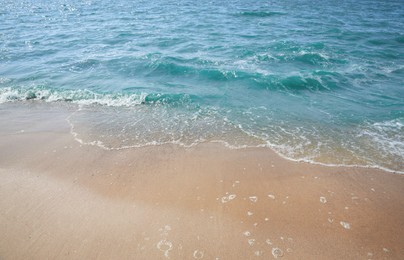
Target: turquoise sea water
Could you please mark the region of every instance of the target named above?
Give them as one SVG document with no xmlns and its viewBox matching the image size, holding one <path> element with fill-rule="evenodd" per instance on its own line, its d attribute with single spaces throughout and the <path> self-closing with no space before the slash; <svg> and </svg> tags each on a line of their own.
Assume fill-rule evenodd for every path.
<svg viewBox="0 0 404 260">
<path fill-rule="evenodd" d="M 78 108 L 68 119 L 75 137 L 84 143 L 98 145 L 103 148 L 116 149 L 168 143 L 190 146 L 203 142 L 221 142 L 233 148 L 255 146 L 270 147 L 286 158 L 335 165 L 360 165 L 404 172 L 404 5 L 402 0 L 358 0 L 324 1 L 304 0 L 262 1 L 257 0 L 219 1 L 162 0 L 150 1 L 88 1 L 0 0 L 0 102 L 50 102 L 71 103 Z"/>
</svg>

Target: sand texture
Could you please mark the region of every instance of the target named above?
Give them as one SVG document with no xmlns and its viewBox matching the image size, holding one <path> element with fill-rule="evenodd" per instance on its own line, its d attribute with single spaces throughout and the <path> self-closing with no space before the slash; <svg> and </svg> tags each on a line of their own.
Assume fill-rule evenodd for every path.
<svg viewBox="0 0 404 260">
<path fill-rule="evenodd" d="M 0 259 L 270 259 L 404 259 L 404 176 L 373 169 L 360 168 L 330 167 L 288 161 L 266 148 L 232 150 L 220 144 L 207 143 L 190 148 L 167 145 L 113 151 L 103 150 L 96 146 L 82 145 L 75 140 L 65 119 L 70 110 L 54 111 L 42 121 L 43 113 L 35 114 L 35 108 L 27 111 L 0 114 L 3 123 L 0 130 Z M 32 113 L 27 121 L 21 119 L 28 113 Z"/>
</svg>

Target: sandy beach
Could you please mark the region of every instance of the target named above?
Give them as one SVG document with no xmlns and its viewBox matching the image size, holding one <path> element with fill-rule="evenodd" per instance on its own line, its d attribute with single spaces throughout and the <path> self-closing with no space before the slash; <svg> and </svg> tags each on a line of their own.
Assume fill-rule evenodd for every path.
<svg viewBox="0 0 404 260">
<path fill-rule="evenodd" d="M 65 119 L 71 112 L 68 108 L 48 109 L 30 104 L 17 108 L 10 104 L 2 104 L 0 116 L 3 123 L 0 128 L 0 253 L 0 259 L 253 259 L 257 258 L 308 259 L 402 259 L 404 255 L 404 176 L 375 169 L 339 167 L 329 167 L 289 161 L 280 157 L 268 148 L 230 149 L 220 144 L 208 143 L 188 148 L 166 145 L 110 151 L 77 142 L 70 132 L 70 126 Z"/>
</svg>

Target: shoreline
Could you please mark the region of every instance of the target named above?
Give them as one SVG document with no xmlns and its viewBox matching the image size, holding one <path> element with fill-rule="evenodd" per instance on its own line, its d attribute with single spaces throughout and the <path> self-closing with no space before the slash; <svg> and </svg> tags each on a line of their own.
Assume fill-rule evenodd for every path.
<svg viewBox="0 0 404 260">
<path fill-rule="evenodd" d="M 225 140 L 195 140 L 195 142 L 188 145 L 178 141 L 172 141 L 162 142 L 154 141 L 144 144 L 127 145 L 118 147 L 107 147 L 103 142 L 98 140 L 90 141 L 86 141 L 79 137 L 81 135 L 74 130 L 75 126 L 71 121 L 71 117 L 77 112 L 81 111 L 80 104 L 75 103 L 55 102 L 44 102 L 36 100 L 26 100 L 24 101 L 0 103 L 8 113 L 14 108 L 30 113 L 30 107 L 32 106 L 40 112 L 49 113 L 48 108 L 54 112 L 65 114 L 64 118 L 58 118 L 58 126 L 61 127 L 67 123 L 69 128 L 70 133 L 74 139 L 76 141 L 82 145 L 94 146 L 107 151 L 117 151 L 129 149 L 137 149 L 147 147 L 152 147 L 170 145 L 178 146 L 179 148 L 188 149 L 202 145 L 219 144 L 226 148 L 233 150 L 246 149 L 268 149 L 276 154 L 283 159 L 293 162 L 300 163 L 305 163 L 327 167 L 332 167 L 355 168 L 380 170 L 388 173 L 399 174 L 404 174 L 404 170 L 397 170 L 378 165 L 347 164 L 341 163 L 328 163 L 304 158 L 298 159 L 289 157 L 276 149 L 273 144 L 268 143 L 264 144 L 251 145 L 247 144 L 243 145 L 234 145 Z M 254 139 L 259 137 L 249 135 L 244 132 L 243 133 Z M 22 133 L 23 130 L 14 132 L 17 133 Z M 11 118 L 6 116 L 6 119 Z"/>
<path fill-rule="evenodd" d="M 163 143 L 153 142 L 147 144 L 133 145 L 117 147 L 108 147 L 104 145 L 101 141 L 93 141 L 87 142 L 80 138 L 78 133 L 74 131 L 74 124 L 70 121 L 70 117 L 76 112 L 74 112 L 66 118 L 66 122 L 70 125 L 70 133 L 77 142 L 83 145 L 87 145 L 94 146 L 107 151 L 117 151 L 129 149 L 137 149 L 146 147 L 150 147 L 170 145 L 178 146 L 180 148 L 187 149 L 199 146 L 200 145 L 212 145 L 219 144 L 226 148 L 233 150 L 246 149 L 268 149 L 276 154 L 283 159 L 293 162 L 300 163 L 305 163 L 322 166 L 329 167 L 361 168 L 366 169 L 374 169 L 379 170 L 390 173 L 397 174 L 404 174 L 404 171 L 390 169 L 382 166 L 376 165 L 344 164 L 324 163 L 309 159 L 297 159 L 289 157 L 276 150 L 271 144 L 248 145 L 244 145 L 238 146 L 230 144 L 227 141 L 221 140 L 199 141 L 188 145 L 178 142 L 171 142 L 171 141 Z M 248 136 L 252 138 L 256 138 L 258 137 L 252 136 Z"/>
<path fill-rule="evenodd" d="M 0 128 L 0 230 L 3 235 L 0 239 L 0 258 L 10 259 L 75 258 L 196 259 L 254 259 L 258 257 L 293 259 L 339 259 L 343 258 L 378 259 L 401 259 L 404 255 L 404 204 L 403 200 L 404 176 L 374 169 L 323 166 L 286 160 L 267 148 L 228 149 L 221 144 L 207 143 L 188 148 L 168 145 L 109 151 L 76 142 L 70 132 L 70 128 L 64 119 L 68 111 L 46 113 L 31 111 L 29 116 L 16 117 Z M 19 134 L 17 129 L 27 129 Z"/>
</svg>

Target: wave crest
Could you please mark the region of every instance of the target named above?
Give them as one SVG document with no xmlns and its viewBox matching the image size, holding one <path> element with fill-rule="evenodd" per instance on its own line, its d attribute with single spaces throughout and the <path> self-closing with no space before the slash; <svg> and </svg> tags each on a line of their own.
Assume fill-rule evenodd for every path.
<svg viewBox="0 0 404 260">
<path fill-rule="evenodd" d="M 69 102 L 81 105 L 98 105 L 114 107 L 130 107 L 145 104 L 176 104 L 189 103 L 197 97 L 185 94 L 164 94 L 154 93 L 150 94 L 144 93 L 125 93 L 121 92 L 115 93 L 98 93 L 87 89 L 81 90 L 56 90 L 43 87 L 25 88 L 17 88 L 8 87 L 4 88 L 0 88 L 0 103 L 12 102 L 15 101 L 38 100 L 46 102 Z"/>
<path fill-rule="evenodd" d="M 256 17 L 270 17 L 282 15 L 284 15 L 286 14 L 282 12 L 270 11 L 244 11 L 237 14 L 241 16 Z"/>
</svg>

